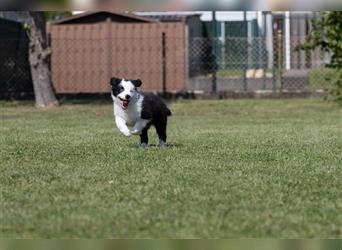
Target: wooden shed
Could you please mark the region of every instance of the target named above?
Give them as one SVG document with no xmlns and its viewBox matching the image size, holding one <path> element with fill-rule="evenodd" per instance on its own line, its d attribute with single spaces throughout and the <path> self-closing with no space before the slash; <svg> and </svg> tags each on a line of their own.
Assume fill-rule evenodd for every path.
<svg viewBox="0 0 342 250">
<path fill-rule="evenodd" d="M 186 67 L 185 22 L 160 22 L 154 19 L 127 14 L 103 11 L 88 12 L 48 23 L 48 30 L 51 40 L 52 55 L 51 62 L 53 84 L 57 93 L 104 93 L 110 91 L 109 81 L 112 76 L 131 79 L 140 78 L 143 82 L 142 90 L 159 92 L 163 91 L 163 81 L 166 85 L 166 90 L 172 92 L 185 90 L 187 76 Z M 163 32 L 165 39 L 163 44 Z"/>
</svg>

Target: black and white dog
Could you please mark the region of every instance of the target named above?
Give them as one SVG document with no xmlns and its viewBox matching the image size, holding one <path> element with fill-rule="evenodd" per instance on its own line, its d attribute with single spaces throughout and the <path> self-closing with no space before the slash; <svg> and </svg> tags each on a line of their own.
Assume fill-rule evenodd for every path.
<svg viewBox="0 0 342 250">
<path fill-rule="evenodd" d="M 159 139 L 159 146 L 164 147 L 166 146 L 166 137 L 167 117 L 171 115 L 171 111 L 167 107 L 163 101 L 156 95 L 149 93 L 141 93 L 136 89 L 142 85 L 142 80 L 129 80 L 112 77 L 110 83 L 112 87 L 112 95 L 115 121 L 120 132 L 126 136 L 136 135 L 140 135 L 140 147 L 146 147 L 148 143 L 148 130 L 152 124 L 155 126 Z"/>
</svg>

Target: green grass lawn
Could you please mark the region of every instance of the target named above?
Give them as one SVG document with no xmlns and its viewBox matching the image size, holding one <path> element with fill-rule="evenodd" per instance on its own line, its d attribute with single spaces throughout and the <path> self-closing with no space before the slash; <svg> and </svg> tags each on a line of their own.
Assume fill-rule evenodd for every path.
<svg viewBox="0 0 342 250">
<path fill-rule="evenodd" d="M 0 155 L 1 159 L 0 192 L 0 237 L 35 237 L 46 238 L 99 237 L 103 238 L 124 237 L 156 237 L 160 238 L 191 237 L 292 237 L 296 238 L 309 237 L 342 237 L 342 110 L 333 104 L 318 100 L 219 100 L 215 101 L 182 101 L 171 103 L 170 107 L 174 115 L 169 119 L 168 135 L 170 147 L 164 148 L 150 147 L 146 149 L 137 149 L 138 137 L 126 138 L 119 133 L 114 124 L 111 104 L 98 102 L 90 104 L 64 104 L 59 108 L 42 111 L 34 109 L 30 103 L 0 103 Z M 156 143 L 155 131 L 150 129 L 150 143 Z"/>
</svg>

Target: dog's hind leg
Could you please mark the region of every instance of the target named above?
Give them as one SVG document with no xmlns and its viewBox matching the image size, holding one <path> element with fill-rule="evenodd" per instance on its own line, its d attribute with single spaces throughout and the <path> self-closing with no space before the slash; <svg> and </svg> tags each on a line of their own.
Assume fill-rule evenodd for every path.
<svg viewBox="0 0 342 250">
<path fill-rule="evenodd" d="M 159 121 L 155 125 L 156 130 L 159 138 L 159 145 L 157 145 L 161 147 L 165 147 L 167 146 L 166 141 L 167 137 L 166 132 L 167 122 L 167 118 L 166 118 Z"/>
<path fill-rule="evenodd" d="M 148 128 L 144 128 L 141 133 L 140 136 L 140 148 L 145 148 L 148 144 Z"/>
</svg>

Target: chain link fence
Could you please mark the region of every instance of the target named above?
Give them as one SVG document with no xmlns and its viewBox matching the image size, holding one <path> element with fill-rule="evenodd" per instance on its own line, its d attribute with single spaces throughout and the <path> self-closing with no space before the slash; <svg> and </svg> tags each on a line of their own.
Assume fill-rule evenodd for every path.
<svg viewBox="0 0 342 250">
<path fill-rule="evenodd" d="M 191 41 L 190 50 L 191 55 L 190 58 L 195 59 L 190 61 L 190 70 L 188 86 L 188 90 L 209 91 L 215 90 L 220 91 L 244 91 L 267 90 L 310 91 L 325 90 L 329 87 L 329 80 L 326 80 L 333 75 L 333 71 L 325 67 L 330 62 L 329 54 L 319 49 L 309 52 L 301 51 L 297 49 L 298 45 L 304 41 L 308 41 L 307 37 L 293 37 L 287 44 L 284 40 L 282 36 L 276 36 L 268 44 L 266 39 L 256 38 L 252 38 L 230 37 L 223 40 L 219 39 L 196 38 Z M 199 64 L 197 60 L 202 61 Z"/>
<path fill-rule="evenodd" d="M 27 96 L 32 96 L 33 92 L 32 82 L 28 57 L 28 39 L 6 39 L 0 38 L 0 98 L 9 99 L 15 99 Z"/>
<path fill-rule="evenodd" d="M 171 92 L 198 91 L 202 92 L 223 91 L 254 91 L 258 90 L 283 91 L 307 91 L 328 90 L 330 83 L 329 77 L 334 77 L 334 72 L 326 67 L 330 59 L 329 54 L 318 49 L 310 52 L 296 50 L 298 44 L 307 41 L 308 37 L 292 37 L 287 43 L 281 35 L 276 35 L 270 44 L 266 39 L 253 38 L 229 37 L 223 40 L 218 38 L 194 38 L 185 41 L 176 37 L 124 38 L 107 39 L 103 38 L 99 39 L 95 37 L 87 39 L 56 39 L 51 42 L 52 50 L 51 66 L 53 82 L 57 93 L 103 93 L 109 91 L 108 83 L 111 76 L 126 77 L 131 79 L 138 78 L 143 79 L 146 91 Z M 32 93 L 32 83 L 28 59 L 28 41 L 23 39 L 0 39 L 0 88 L 1 96 L 8 96 L 26 92 Z"/>
<path fill-rule="evenodd" d="M 52 59 L 51 63 L 52 71 L 52 79 L 57 93 L 101 93 L 110 91 L 109 81 L 112 76 L 129 79 L 141 79 L 143 82 L 142 90 L 147 91 L 159 92 L 168 91 L 186 91 L 187 69 L 185 57 L 186 53 L 184 45 L 184 39 L 176 38 L 168 38 L 165 36 L 158 37 L 128 38 L 107 38 L 71 39 L 57 38 L 52 40 Z"/>
</svg>

